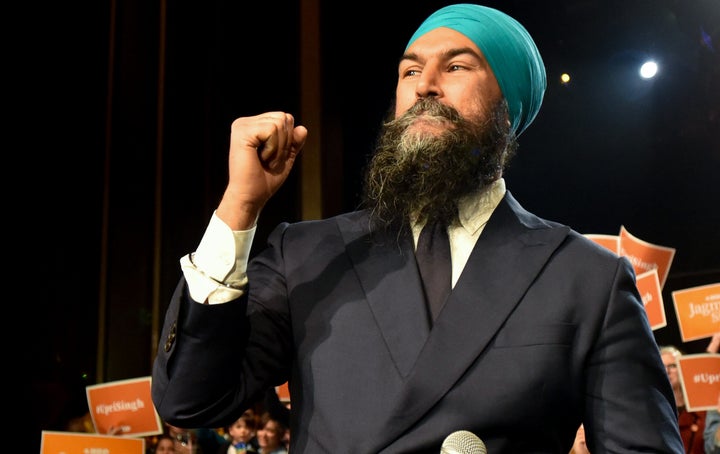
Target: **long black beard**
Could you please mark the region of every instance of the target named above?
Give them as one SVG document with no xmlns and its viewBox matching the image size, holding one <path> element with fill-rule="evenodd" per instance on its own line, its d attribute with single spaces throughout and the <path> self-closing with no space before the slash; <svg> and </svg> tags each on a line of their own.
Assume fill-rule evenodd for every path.
<svg viewBox="0 0 720 454">
<path fill-rule="evenodd" d="M 374 154 L 366 171 L 363 192 L 363 206 L 371 210 L 371 220 L 377 227 L 401 231 L 408 226 L 407 220 L 415 217 L 422 222 L 440 221 L 448 225 L 458 218 L 458 201 L 465 196 L 486 186 L 501 177 L 517 148 L 516 138 L 507 121 L 508 116 L 507 103 L 503 100 L 494 107 L 486 120 L 481 122 L 464 119 L 454 108 L 441 104 L 432 97 L 420 100 L 399 118 L 393 119 L 392 108 L 380 132 Z M 422 114 L 424 121 L 432 121 L 428 116 L 435 117 L 446 124 L 445 130 L 440 133 L 416 132 L 407 130 Z"/>
</svg>

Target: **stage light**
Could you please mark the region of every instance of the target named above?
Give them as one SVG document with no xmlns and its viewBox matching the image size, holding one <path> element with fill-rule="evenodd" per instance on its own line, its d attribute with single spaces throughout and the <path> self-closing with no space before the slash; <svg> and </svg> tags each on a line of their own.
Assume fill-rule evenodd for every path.
<svg viewBox="0 0 720 454">
<path fill-rule="evenodd" d="M 639 72 L 640 76 L 645 79 L 649 79 L 654 77 L 658 71 L 658 66 L 656 62 L 652 61 L 647 61 L 641 65 Z"/>
</svg>

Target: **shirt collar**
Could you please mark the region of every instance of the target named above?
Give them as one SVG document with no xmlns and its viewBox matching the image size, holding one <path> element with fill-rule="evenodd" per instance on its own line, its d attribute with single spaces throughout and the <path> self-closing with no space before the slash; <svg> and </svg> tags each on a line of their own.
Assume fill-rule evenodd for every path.
<svg viewBox="0 0 720 454">
<path fill-rule="evenodd" d="M 459 219 L 462 226 L 471 236 L 487 223 L 492 213 L 504 196 L 506 192 L 505 182 L 503 178 L 499 178 L 489 185 L 477 191 L 462 198 L 458 203 Z"/>
<path fill-rule="evenodd" d="M 472 236 L 487 223 L 492 213 L 504 196 L 506 191 L 505 180 L 501 177 L 490 184 L 464 197 L 458 202 L 459 220 L 462 227 Z M 424 225 L 416 222 L 412 221 L 412 229 L 416 239 Z"/>
</svg>

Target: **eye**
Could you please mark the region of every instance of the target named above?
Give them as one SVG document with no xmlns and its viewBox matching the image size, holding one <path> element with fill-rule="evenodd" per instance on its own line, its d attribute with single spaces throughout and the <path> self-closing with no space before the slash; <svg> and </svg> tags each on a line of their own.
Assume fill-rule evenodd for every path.
<svg viewBox="0 0 720 454">
<path fill-rule="evenodd" d="M 402 75 L 404 78 L 411 77 L 419 76 L 420 72 L 418 69 L 414 68 L 409 68 L 411 69 L 407 69 L 402 72 Z"/>
<path fill-rule="evenodd" d="M 448 72 L 454 72 L 462 70 L 467 69 L 465 66 L 458 64 L 451 64 L 448 68 Z"/>
</svg>

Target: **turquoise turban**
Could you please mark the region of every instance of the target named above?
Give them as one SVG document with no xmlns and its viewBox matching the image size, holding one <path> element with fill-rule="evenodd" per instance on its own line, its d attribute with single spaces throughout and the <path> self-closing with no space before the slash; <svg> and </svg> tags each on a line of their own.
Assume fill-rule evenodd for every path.
<svg viewBox="0 0 720 454">
<path fill-rule="evenodd" d="M 544 63 L 534 42 L 527 30 L 517 21 L 501 11 L 488 7 L 472 4 L 456 4 L 439 9 L 425 20 L 409 40 L 407 48 L 421 36 L 437 28 L 446 27 L 461 33 L 474 42 L 484 55 L 493 71 L 502 92 L 508 103 L 511 126 L 516 135 L 520 135 L 534 119 L 539 111 L 547 84 Z"/>
</svg>

